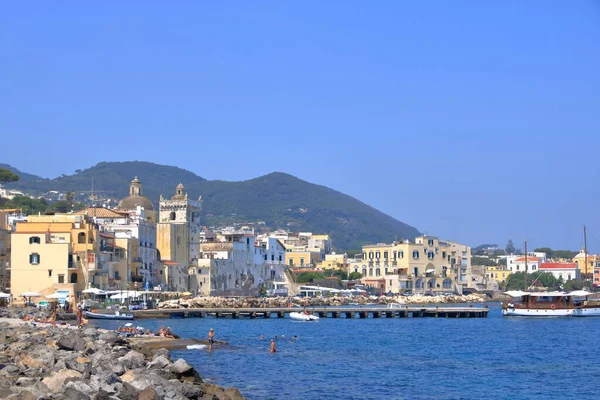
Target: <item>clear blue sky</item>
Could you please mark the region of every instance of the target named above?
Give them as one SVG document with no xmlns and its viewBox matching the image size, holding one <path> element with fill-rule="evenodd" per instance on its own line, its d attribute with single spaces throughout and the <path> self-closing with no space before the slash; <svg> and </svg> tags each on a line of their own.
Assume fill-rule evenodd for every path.
<svg viewBox="0 0 600 400">
<path fill-rule="evenodd" d="M 582 1 L 446 1 L 166 2 L 7 2 L 0 15 L 0 129 L 3 150 L 0 160 L 30 173 L 53 177 L 105 161 L 144 160 L 183 167 L 209 179 L 244 180 L 279 170 L 345 192 L 427 233 L 473 245 L 492 242 L 503 246 L 510 237 L 518 247 L 528 238 L 532 247 L 545 245 L 577 249 L 582 243 L 581 224 L 588 224 L 590 249 L 600 251 L 599 173 L 600 129 L 600 2 Z"/>
</svg>

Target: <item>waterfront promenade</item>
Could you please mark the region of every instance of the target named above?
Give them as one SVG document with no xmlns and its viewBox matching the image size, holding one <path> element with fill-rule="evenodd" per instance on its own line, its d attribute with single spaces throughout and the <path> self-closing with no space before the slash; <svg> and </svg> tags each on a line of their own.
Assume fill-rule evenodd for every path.
<svg viewBox="0 0 600 400">
<path fill-rule="evenodd" d="M 406 306 L 394 305 L 394 307 L 310 307 L 310 311 L 321 318 L 406 318 L 410 317 L 417 318 L 425 317 L 444 318 L 486 318 L 490 310 L 486 307 L 467 307 L 407 305 Z M 177 309 L 158 309 L 133 311 L 136 319 L 147 318 L 204 318 L 210 316 L 218 318 L 230 318 L 234 319 L 243 318 L 285 318 L 290 313 L 299 311 L 299 307 L 281 307 L 279 308 L 199 308 Z"/>
</svg>

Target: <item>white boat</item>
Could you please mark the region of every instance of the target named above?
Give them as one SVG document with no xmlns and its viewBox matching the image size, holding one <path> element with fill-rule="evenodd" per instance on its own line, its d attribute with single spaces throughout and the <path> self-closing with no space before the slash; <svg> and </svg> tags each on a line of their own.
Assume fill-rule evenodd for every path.
<svg viewBox="0 0 600 400">
<path fill-rule="evenodd" d="M 125 313 L 126 314 L 122 314 L 117 311 L 113 314 L 106 314 L 87 311 L 82 312 L 86 318 L 91 319 L 100 319 L 123 320 L 132 320 L 134 319 L 134 315 Z"/>
<path fill-rule="evenodd" d="M 502 312 L 504 316 L 558 317 L 565 316 L 585 317 L 588 316 L 600 316 L 600 300 L 588 298 L 592 293 L 582 290 L 570 292 L 536 292 L 510 291 L 505 293 L 513 298 L 513 300 L 502 303 Z"/>
<path fill-rule="evenodd" d="M 292 312 L 289 314 L 291 319 L 301 321 L 318 321 L 319 317 L 315 315 L 311 314 L 307 314 L 303 312 Z"/>
</svg>

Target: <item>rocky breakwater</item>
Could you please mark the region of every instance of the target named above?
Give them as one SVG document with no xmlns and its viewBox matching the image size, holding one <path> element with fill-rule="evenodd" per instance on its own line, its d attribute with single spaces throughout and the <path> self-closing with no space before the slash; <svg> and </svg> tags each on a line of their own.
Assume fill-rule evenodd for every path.
<svg viewBox="0 0 600 400">
<path fill-rule="evenodd" d="M 186 399 L 235 400 L 243 399 L 239 391 L 233 388 L 224 389 L 216 385 L 205 383 L 195 369 L 182 359 L 172 360 L 168 350 L 157 349 L 150 358 L 132 349 L 128 342 L 120 338 L 113 332 L 89 328 L 80 330 L 67 327 L 54 327 L 50 325 L 23 323 L 17 320 L 0 321 L 0 398 L 20 400 L 49 399 L 119 399 L 123 400 Z"/>
<path fill-rule="evenodd" d="M 240 298 L 206 297 L 185 298 L 165 301 L 160 303 L 159 308 L 168 309 L 209 308 L 276 308 L 312 306 L 316 307 L 323 306 L 366 305 L 378 304 L 383 305 L 394 303 L 405 304 L 441 304 L 464 303 L 478 303 L 486 301 L 484 295 L 469 295 L 423 296 L 419 295 L 409 296 L 347 296 L 288 298 L 283 297 L 265 298 Z"/>
</svg>

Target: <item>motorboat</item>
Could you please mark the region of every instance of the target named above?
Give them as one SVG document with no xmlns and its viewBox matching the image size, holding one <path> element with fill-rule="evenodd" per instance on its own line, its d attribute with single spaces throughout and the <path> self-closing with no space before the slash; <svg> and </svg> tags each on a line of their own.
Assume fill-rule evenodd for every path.
<svg viewBox="0 0 600 400">
<path fill-rule="evenodd" d="M 291 319 L 299 321 L 318 321 L 319 317 L 315 315 L 309 313 L 303 312 L 292 312 L 289 314 Z"/>
<path fill-rule="evenodd" d="M 589 297 L 592 293 L 582 290 L 568 292 L 537 292 L 509 291 L 504 293 L 513 299 L 502 304 L 502 312 L 504 316 L 538 316 L 547 317 L 570 316 L 578 317 L 595 316 L 600 316 L 600 301 Z"/>
<path fill-rule="evenodd" d="M 125 313 L 121 313 L 117 311 L 113 314 L 108 314 L 100 313 L 89 311 L 84 311 L 83 313 L 86 318 L 91 319 L 99 319 L 122 320 L 134 320 L 134 314 Z"/>
</svg>

